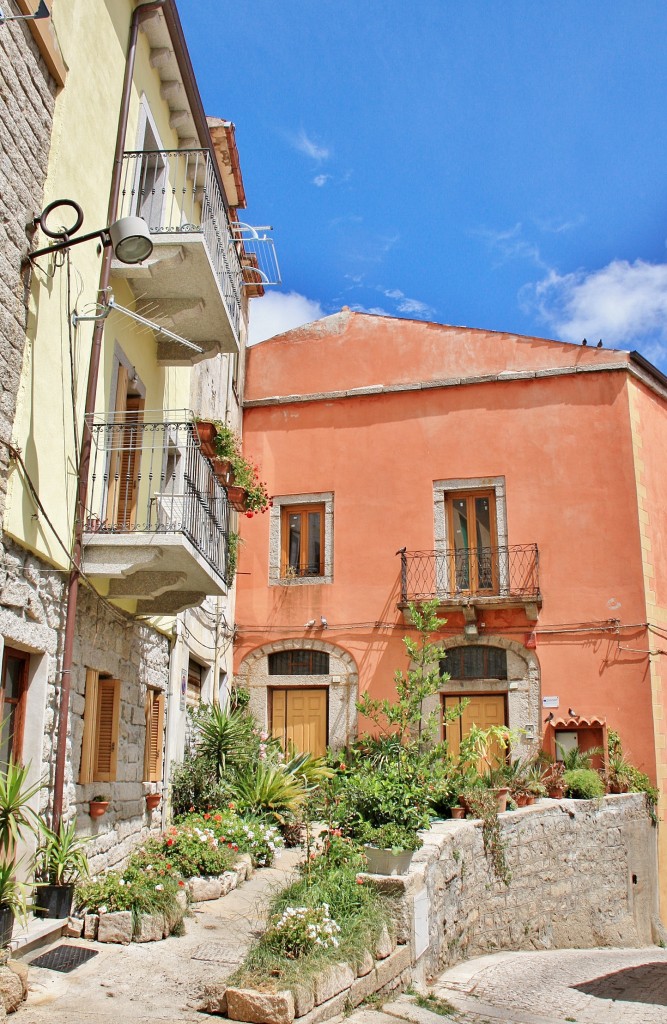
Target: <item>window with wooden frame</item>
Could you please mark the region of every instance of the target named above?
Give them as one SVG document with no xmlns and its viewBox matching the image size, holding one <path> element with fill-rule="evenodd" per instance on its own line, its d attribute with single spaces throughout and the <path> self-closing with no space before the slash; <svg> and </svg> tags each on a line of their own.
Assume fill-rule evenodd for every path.
<svg viewBox="0 0 667 1024">
<path fill-rule="evenodd" d="M 144 758 L 144 781 L 151 782 L 162 782 L 164 721 L 164 692 L 153 689 L 147 689 L 145 712 L 146 716 L 146 732 Z"/>
<path fill-rule="evenodd" d="M 467 645 L 448 649 L 445 656 L 440 662 L 440 674 L 447 673 L 453 680 L 492 679 L 507 680 L 507 653 L 505 649 L 486 645 Z"/>
<path fill-rule="evenodd" d="M 202 697 L 203 667 L 192 659 L 188 660 L 188 671 L 186 701 L 189 706 L 197 706 L 201 701 Z"/>
<path fill-rule="evenodd" d="M 475 594 L 498 593 L 498 552 L 496 530 L 495 491 L 458 492 L 445 496 L 448 522 L 450 587 L 452 591 Z"/>
<path fill-rule="evenodd" d="M 4 647 L 2 663 L 2 675 L 0 693 L 0 764 L 7 764 L 11 758 L 17 764 L 22 762 L 23 738 L 28 687 L 30 654 L 10 647 Z"/>
<path fill-rule="evenodd" d="M 292 649 L 268 654 L 268 675 L 329 675 L 329 653 L 310 649 Z"/>
<path fill-rule="evenodd" d="M 281 577 L 285 579 L 320 576 L 324 576 L 324 531 L 325 509 L 323 504 L 311 504 L 300 506 L 285 506 L 281 508 Z"/>
<path fill-rule="evenodd" d="M 117 756 L 120 710 L 120 680 L 114 679 L 93 669 L 87 669 L 86 682 L 84 716 L 84 728 L 81 763 L 79 779 L 80 783 L 115 781 L 117 772 Z"/>
</svg>

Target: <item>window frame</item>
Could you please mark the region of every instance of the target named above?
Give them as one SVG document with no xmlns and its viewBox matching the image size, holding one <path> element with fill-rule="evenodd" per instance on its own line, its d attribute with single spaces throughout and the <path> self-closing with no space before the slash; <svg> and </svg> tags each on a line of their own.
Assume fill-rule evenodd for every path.
<svg viewBox="0 0 667 1024">
<path fill-rule="evenodd" d="M 267 672 L 270 677 L 281 676 L 330 676 L 330 656 L 329 652 L 313 648 L 288 648 L 283 650 L 269 653 L 267 660 Z M 292 664 L 295 655 L 300 656 L 307 655 L 310 660 L 309 671 L 304 672 L 295 670 Z M 290 666 L 286 670 L 280 671 L 272 669 L 272 663 L 281 658 L 286 658 Z M 313 663 L 316 656 L 326 660 L 326 670 L 314 669 Z"/>
<path fill-rule="evenodd" d="M 281 560 L 280 565 L 281 579 L 289 580 L 294 579 L 318 578 L 324 576 L 325 550 L 325 503 L 304 504 L 286 505 L 281 506 Z M 308 548 L 311 540 L 309 516 L 317 512 L 320 516 L 319 533 L 320 555 L 317 572 L 308 572 Z M 301 535 L 299 565 L 298 569 L 294 570 L 290 563 L 290 516 L 300 515 L 301 521 Z"/>
<path fill-rule="evenodd" d="M 165 703 L 165 695 L 163 690 L 149 687 L 146 692 L 145 712 L 146 726 L 143 781 L 148 782 L 161 782 L 163 778 Z"/>
<path fill-rule="evenodd" d="M 490 644 L 463 644 L 446 648 L 445 655 L 439 662 L 439 674 L 448 673 L 450 680 L 465 682 L 472 682 L 482 680 L 496 680 L 500 682 L 508 682 L 507 652 L 505 648 Z M 465 652 L 473 650 L 483 651 L 483 669 L 488 672 L 491 651 L 496 652 L 500 651 L 504 654 L 505 668 L 505 675 L 484 674 L 480 675 L 467 675 L 464 671 L 459 675 L 446 666 L 447 659 L 456 655 L 459 660 L 459 666 L 464 670 Z"/>
<path fill-rule="evenodd" d="M 268 586 L 292 586 L 325 585 L 333 583 L 334 539 L 333 531 L 334 519 L 334 492 L 314 492 L 298 494 L 277 495 L 273 497 L 273 504 L 269 511 L 269 547 Z M 297 575 L 292 578 L 282 575 L 285 530 L 282 510 L 288 507 L 312 511 L 317 506 L 324 507 L 323 526 L 323 540 L 321 540 L 321 564 L 322 574 L 317 576 L 303 576 Z"/>
<path fill-rule="evenodd" d="M 6 717 L 5 704 L 9 704 L 15 708 L 14 712 L 13 731 L 11 735 L 11 749 L 9 755 L 11 759 L 18 764 L 22 763 L 24 735 L 30 668 L 30 653 L 9 646 L 5 646 L 3 652 L 0 685 L 0 723 L 4 723 Z M 20 661 L 22 666 L 19 681 L 19 693 L 17 698 L 7 699 L 6 694 L 6 682 L 7 662 L 9 658 Z"/>
</svg>

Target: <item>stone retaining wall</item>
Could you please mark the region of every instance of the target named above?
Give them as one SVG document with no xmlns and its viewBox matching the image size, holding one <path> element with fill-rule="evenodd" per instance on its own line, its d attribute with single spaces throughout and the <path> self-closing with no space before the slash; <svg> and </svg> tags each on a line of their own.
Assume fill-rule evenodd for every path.
<svg viewBox="0 0 667 1024">
<path fill-rule="evenodd" d="M 411 942 L 415 979 L 425 982 L 445 967 L 466 958 L 504 949 L 509 950 L 607 946 L 634 947 L 650 944 L 663 936 L 658 911 L 656 828 L 652 827 L 643 794 L 633 794 L 588 801 L 544 800 L 533 806 L 501 815 L 502 833 L 507 845 L 506 858 L 513 876 L 508 888 L 496 878 L 483 847 L 481 822 L 453 820 L 434 825 L 425 837 L 425 846 L 416 853 L 407 876 L 382 879 L 379 886 L 399 897 L 399 940 Z"/>
</svg>

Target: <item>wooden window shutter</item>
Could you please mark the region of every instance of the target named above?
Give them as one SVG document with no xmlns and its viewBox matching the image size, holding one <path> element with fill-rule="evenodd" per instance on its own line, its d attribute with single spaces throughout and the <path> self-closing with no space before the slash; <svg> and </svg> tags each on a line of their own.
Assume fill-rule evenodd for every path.
<svg viewBox="0 0 667 1024">
<path fill-rule="evenodd" d="M 84 725 L 79 782 L 83 784 L 93 781 L 93 772 L 96 726 L 97 692 L 99 673 L 96 669 L 87 669 L 86 673 L 84 719 Z"/>
<path fill-rule="evenodd" d="M 164 719 L 164 692 L 149 689 L 146 698 L 146 732 L 144 766 L 144 780 L 150 782 L 158 782 L 162 780 L 162 766 Z"/>
<path fill-rule="evenodd" d="M 93 781 L 114 781 L 116 777 L 120 695 L 120 681 L 106 677 L 98 678 L 97 693 L 95 760 L 93 775 Z"/>
</svg>

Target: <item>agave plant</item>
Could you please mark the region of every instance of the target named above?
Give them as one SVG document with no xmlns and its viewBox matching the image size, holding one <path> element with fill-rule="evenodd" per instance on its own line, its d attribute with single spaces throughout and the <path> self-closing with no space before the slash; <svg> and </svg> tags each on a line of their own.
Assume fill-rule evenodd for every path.
<svg viewBox="0 0 667 1024">
<path fill-rule="evenodd" d="M 198 753 L 215 766 L 216 778 L 220 780 L 225 772 L 230 769 L 241 769 L 251 761 L 251 752 L 254 746 L 253 723 L 249 716 L 241 712 L 228 712 L 219 706 L 213 705 L 205 709 L 200 720 L 200 729 L 197 745 Z"/>
<path fill-rule="evenodd" d="M 37 854 L 38 873 L 44 884 L 62 885 L 77 881 L 80 878 L 89 878 L 89 871 L 85 848 L 91 837 L 76 835 L 76 820 L 66 825 L 61 820 L 58 833 L 44 827 L 45 842 Z"/>
<path fill-rule="evenodd" d="M 21 862 L 17 862 L 12 858 L 0 860 L 0 909 L 11 911 L 13 917 L 26 922 L 28 911 L 34 908 L 27 902 L 31 887 L 16 879 L 16 872 Z"/>
<path fill-rule="evenodd" d="M 28 804 L 44 785 L 42 779 L 31 785 L 27 782 L 30 769 L 30 765 L 22 766 L 10 760 L 4 770 L 0 770 L 0 852 L 6 855 L 13 856 L 17 843 L 27 834 L 37 835 L 44 827 L 38 815 Z"/>
<path fill-rule="evenodd" d="M 240 774 L 236 781 L 236 805 L 241 812 L 257 815 L 271 815 L 282 825 L 288 816 L 296 814 L 306 798 L 306 790 L 295 774 L 286 772 L 283 768 L 264 764 L 260 762 L 250 770 Z"/>
<path fill-rule="evenodd" d="M 301 753 L 294 756 L 281 767 L 286 775 L 292 776 L 300 782 L 304 788 L 310 791 L 316 788 L 325 780 L 333 777 L 334 772 L 326 763 L 324 758 L 317 758 L 309 753 Z"/>
</svg>

